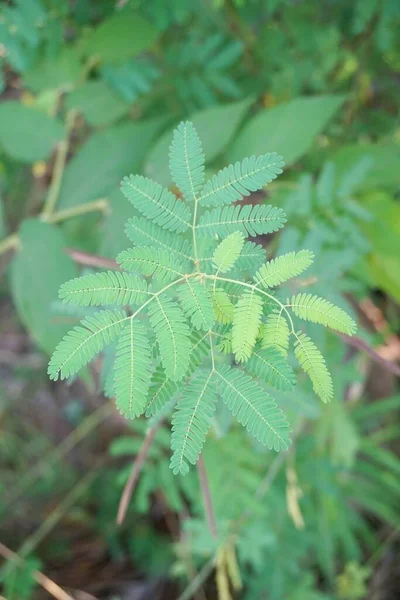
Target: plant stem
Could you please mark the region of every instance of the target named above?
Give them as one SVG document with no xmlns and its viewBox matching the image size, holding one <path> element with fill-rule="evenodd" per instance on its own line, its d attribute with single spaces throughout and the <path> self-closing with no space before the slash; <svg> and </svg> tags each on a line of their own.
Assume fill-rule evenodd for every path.
<svg viewBox="0 0 400 600">
<path fill-rule="evenodd" d="M 212 557 L 203 567 L 199 572 L 196 577 L 194 577 L 187 587 L 183 592 L 178 598 L 178 600 L 189 600 L 194 597 L 196 593 L 207 579 L 215 567 L 216 559 L 215 557 Z"/>
<path fill-rule="evenodd" d="M 17 248 L 19 244 L 19 239 L 18 235 L 14 233 L 7 237 L 3 240 L 0 243 L 0 256 L 5 253 L 9 250 L 13 250 Z"/>
<path fill-rule="evenodd" d="M 200 485 L 202 492 L 205 512 L 208 525 L 211 533 L 214 538 L 218 537 L 214 510 L 207 477 L 203 455 L 200 455 L 197 464 L 197 468 L 199 477 Z"/>
<path fill-rule="evenodd" d="M 103 268 L 107 269 L 120 270 L 119 265 L 113 260 L 105 257 L 84 252 L 79 250 L 71 249 L 65 249 L 66 253 L 77 263 L 81 265 L 98 268 Z"/>
<path fill-rule="evenodd" d="M 33 576 L 37 583 L 47 591 L 51 596 L 57 600 L 74 600 L 74 598 L 68 594 L 59 586 L 40 571 L 37 570 L 33 572 Z M 22 558 L 4 545 L 5 544 L 0 543 L 0 555 L 8 561 L 23 562 Z"/>
<path fill-rule="evenodd" d="M 62 210 L 51 215 L 47 215 L 42 212 L 41 219 L 47 222 L 52 224 L 57 223 L 79 216 L 93 212 L 98 211 L 105 213 L 108 213 L 109 205 L 107 199 L 99 199 L 94 201 L 86 203 L 66 209 Z"/>
<path fill-rule="evenodd" d="M 237 280 L 222 277 L 214 275 L 210 275 L 204 274 L 204 277 L 216 281 L 216 280 L 228 282 L 240 285 L 246 287 L 267 297 L 272 300 L 286 313 L 291 325 L 293 335 L 296 335 L 295 332 L 293 321 L 289 312 L 286 308 L 278 299 L 264 291 L 260 289 L 255 285 L 250 284 Z"/>
<path fill-rule="evenodd" d="M 139 452 L 135 458 L 130 475 L 123 491 L 119 505 L 116 523 L 120 526 L 125 519 L 129 503 L 138 480 L 141 471 L 145 462 L 152 443 L 154 438 L 162 424 L 162 420 L 154 427 L 148 429 L 142 445 Z"/>
<path fill-rule="evenodd" d="M 48 218 L 53 214 L 58 198 L 67 157 L 70 140 L 70 135 L 72 131 L 77 112 L 73 109 L 67 114 L 66 123 L 66 131 L 65 138 L 58 145 L 55 161 L 52 179 L 42 213 L 43 216 Z"/>
</svg>

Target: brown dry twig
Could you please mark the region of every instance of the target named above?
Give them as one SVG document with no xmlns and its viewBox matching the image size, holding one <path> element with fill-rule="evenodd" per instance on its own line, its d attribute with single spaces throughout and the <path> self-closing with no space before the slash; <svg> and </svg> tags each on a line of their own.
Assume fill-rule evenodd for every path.
<svg viewBox="0 0 400 600">
<path fill-rule="evenodd" d="M 157 425 L 149 429 L 147 432 L 140 450 L 135 458 L 130 475 L 123 491 L 118 510 L 116 521 L 118 525 L 121 525 L 125 519 L 131 497 L 135 488 L 140 474 L 155 436 L 162 424 L 162 420 Z"/>
<path fill-rule="evenodd" d="M 56 583 L 41 572 L 37 570 L 33 572 L 33 576 L 37 583 L 44 589 L 54 598 L 57 600 L 76 600 L 67 593 Z M 14 561 L 23 562 L 22 558 L 7 547 L 4 544 L 0 543 L 0 554 L 3 558 L 7 560 Z"/>
</svg>

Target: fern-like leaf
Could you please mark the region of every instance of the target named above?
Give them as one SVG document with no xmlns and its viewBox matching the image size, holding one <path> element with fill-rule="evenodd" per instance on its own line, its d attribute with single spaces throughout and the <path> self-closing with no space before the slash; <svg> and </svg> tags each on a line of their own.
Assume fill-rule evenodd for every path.
<svg viewBox="0 0 400 600">
<path fill-rule="evenodd" d="M 183 269 L 181 264 L 172 255 L 149 246 L 144 246 L 130 249 L 123 251 L 117 256 L 116 261 L 123 269 L 141 273 L 146 276 L 152 277 L 156 280 L 164 282 L 168 282 L 183 276 Z"/>
<path fill-rule="evenodd" d="M 284 164 L 282 157 L 274 153 L 269 153 L 258 157 L 252 156 L 230 165 L 221 170 L 206 183 L 200 195 L 199 201 L 204 206 L 220 206 L 232 203 L 260 189 L 276 178 L 282 171 Z"/>
<path fill-rule="evenodd" d="M 287 449 L 290 443 L 289 432 L 289 426 L 282 412 L 271 397 L 255 381 L 238 369 L 233 369 L 226 364 L 217 369 L 216 374 L 219 392 L 224 402 L 242 425 L 261 443 L 277 451 Z"/>
<path fill-rule="evenodd" d="M 228 295 L 224 289 L 220 288 L 215 288 L 213 291 L 213 305 L 216 318 L 220 323 L 224 324 L 228 324 L 233 321 L 234 307 Z"/>
<path fill-rule="evenodd" d="M 267 288 L 274 287 L 290 279 L 299 275 L 309 267 L 313 263 L 314 254 L 309 250 L 302 250 L 298 252 L 291 252 L 278 257 L 268 262 L 262 266 L 256 274 L 254 278 L 260 286 Z"/>
<path fill-rule="evenodd" d="M 262 299 L 254 290 L 249 291 L 245 291 L 239 299 L 234 308 L 234 312 L 232 332 L 232 347 L 236 362 L 243 362 L 249 359 L 256 341 L 261 322 L 262 310 Z"/>
<path fill-rule="evenodd" d="M 180 389 L 179 383 L 172 381 L 166 377 L 166 373 L 162 366 L 157 367 L 152 376 L 146 409 L 146 417 L 152 417 L 161 411 L 167 403 L 174 399 Z M 203 362 L 205 357 L 209 355 L 210 349 L 208 341 L 208 334 L 201 334 L 197 332 L 193 332 L 191 336 L 192 349 L 191 349 L 189 365 L 186 373 L 186 377 L 190 377 Z"/>
<path fill-rule="evenodd" d="M 283 355 L 287 355 L 290 333 L 288 323 L 286 319 L 278 309 L 274 309 L 267 317 L 264 325 L 262 329 L 262 345 L 264 348 L 273 347 L 278 348 Z"/>
<path fill-rule="evenodd" d="M 167 378 L 164 369 L 159 365 L 154 372 L 151 378 L 146 409 L 146 417 L 151 417 L 158 413 L 177 393 L 179 389 L 179 385 L 178 383 Z"/>
<path fill-rule="evenodd" d="M 178 232 L 186 231 L 190 225 L 190 219 L 191 215 L 189 207 L 175 197 L 175 195 L 155 182 L 142 176 L 136 175 L 132 175 L 123 179 L 121 183 L 121 189 L 124 194 L 137 210 L 139 210 L 144 216 L 153 221 L 165 229 Z"/>
<path fill-rule="evenodd" d="M 171 447 L 173 451 L 170 466 L 174 473 L 185 475 L 189 470 L 189 463 L 196 464 L 200 454 L 216 408 L 216 398 L 215 385 L 213 381 L 213 371 L 200 371 L 198 375 L 186 386 L 184 396 L 178 403 L 177 408 L 172 420 L 172 426 Z"/>
<path fill-rule="evenodd" d="M 125 228 L 125 232 L 128 238 L 133 242 L 135 246 L 151 246 L 162 251 L 166 251 L 174 256 L 182 264 L 186 271 L 188 271 L 193 260 L 191 253 L 191 246 L 188 240 L 184 239 L 178 235 L 166 231 L 157 225 L 148 220 L 143 217 L 133 217 L 128 220 Z"/>
<path fill-rule="evenodd" d="M 325 360 L 319 350 L 308 336 L 302 332 L 296 333 L 295 350 L 295 355 L 303 371 L 310 377 L 315 393 L 321 398 L 323 402 L 327 402 L 331 400 L 333 396 L 333 386 L 331 376 L 326 366 Z"/>
<path fill-rule="evenodd" d="M 338 331 L 352 336 L 356 330 L 356 325 L 352 318 L 344 311 L 327 300 L 311 294 L 302 293 L 293 296 L 291 300 L 287 299 L 287 306 L 291 308 L 296 316 L 302 319 L 327 326 Z"/>
<path fill-rule="evenodd" d="M 252 274 L 257 271 L 266 260 L 266 253 L 264 249 L 261 245 L 258 245 L 251 241 L 247 241 L 244 246 L 238 260 L 235 265 L 235 269 L 239 272 L 247 271 Z"/>
<path fill-rule="evenodd" d="M 187 201 L 194 203 L 203 183 L 204 177 L 204 166 L 205 160 L 200 139 L 192 122 L 181 122 L 174 132 L 172 143 L 170 149 L 170 171 L 174 182 L 180 190 Z"/>
<path fill-rule="evenodd" d="M 120 310 L 107 310 L 100 311 L 82 321 L 80 325 L 72 329 L 63 339 L 56 348 L 49 363 L 48 370 L 49 377 L 54 380 L 60 379 L 64 379 L 77 373 L 80 369 L 94 358 L 107 345 L 114 341 L 120 333 L 123 325 L 128 319 L 126 313 Z"/>
<path fill-rule="evenodd" d="M 193 325 L 197 329 L 209 330 L 213 326 L 215 319 L 210 294 L 206 287 L 198 281 L 187 279 L 184 284 L 178 287 L 177 291 L 183 312 L 189 318 Z"/>
<path fill-rule="evenodd" d="M 61 286 L 59 293 L 59 297 L 67 304 L 79 306 L 97 306 L 114 304 L 121 305 L 128 305 L 141 303 L 152 294 L 148 289 L 146 281 L 136 275 L 115 271 L 107 271 L 109 272 L 95 273 L 72 279 Z"/>
<path fill-rule="evenodd" d="M 275 232 L 284 226 L 286 220 L 285 213 L 279 208 L 273 207 L 270 205 L 252 205 L 248 204 L 243 206 L 227 206 L 209 211 L 202 215 L 196 229 L 200 236 L 216 236 L 225 237 L 234 232 L 238 231 L 246 235 L 253 236 Z"/>
<path fill-rule="evenodd" d="M 219 272 L 224 273 L 228 272 L 233 266 L 238 259 L 243 248 L 245 239 L 241 232 L 235 232 L 231 234 L 220 243 L 213 254 L 213 261 L 214 265 Z"/>
<path fill-rule="evenodd" d="M 155 332 L 163 365 L 168 378 L 174 381 L 178 381 L 182 379 L 186 373 L 190 358 L 191 344 L 189 334 L 189 329 L 182 312 L 179 306 L 165 294 L 156 298 L 149 306 L 149 312 L 150 322 Z"/>
<path fill-rule="evenodd" d="M 278 350 L 272 347 L 265 349 L 255 349 L 246 365 L 246 370 L 251 374 L 267 383 L 278 390 L 284 391 L 293 390 L 296 382 L 295 374 L 293 370 Z"/>
<path fill-rule="evenodd" d="M 132 419 L 141 415 L 146 407 L 151 375 L 151 363 L 150 346 L 146 329 L 140 321 L 131 318 L 125 326 L 119 336 L 114 367 L 114 388 L 116 396 L 116 402 L 119 412 L 127 418 Z"/>
</svg>

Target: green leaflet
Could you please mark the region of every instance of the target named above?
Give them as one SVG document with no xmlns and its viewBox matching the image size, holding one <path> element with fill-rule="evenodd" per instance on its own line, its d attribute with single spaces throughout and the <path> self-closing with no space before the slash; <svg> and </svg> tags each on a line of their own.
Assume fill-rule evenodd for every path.
<svg viewBox="0 0 400 600">
<path fill-rule="evenodd" d="M 311 294 L 302 293 L 292 297 L 290 301 L 288 298 L 286 306 L 291 307 L 295 315 L 302 319 L 323 325 L 352 336 L 356 330 L 356 325 L 352 318 L 341 309 L 337 307 L 327 300 Z"/>
<path fill-rule="evenodd" d="M 171 255 L 149 246 L 127 249 L 121 252 L 116 259 L 117 263 L 124 269 L 141 273 L 146 276 L 150 277 L 163 282 L 168 282 L 183 276 L 182 270 L 182 265 Z"/>
<path fill-rule="evenodd" d="M 287 351 L 289 346 L 289 339 L 290 333 L 288 323 L 285 317 L 280 310 L 275 309 L 267 316 L 262 333 L 262 346 L 265 348 L 272 346 L 278 348 L 282 354 L 287 355 Z"/>
<path fill-rule="evenodd" d="M 146 408 L 146 416 L 151 417 L 158 413 L 176 394 L 179 388 L 179 386 L 177 382 L 167 379 L 164 369 L 160 366 L 154 372 L 151 379 L 149 391 Z"/>
<path fill-rule="evenodd" d="M 271 346 L 267 348 L 256 348 L 253 352 L 245 367 L 248 372 L 254 376 L 267 383 L 278 390 L 285 391 L 294 389 L 296 381 L 295 374 L 293 370 L 279 351 Z"/>
<path fill-rule="evenodd" d="M 184 396 L 178 403 L 177 408 L 172 420 L 172 427 L 171 446 L 173 453 L 170 466 L 174 473 L 184 475 L 188 473 L 189 469 L 188 463 L 196 464 L 200 454 L 216 408 L 217 397 L 213 380 L 214 371 L 203 371 L 199 372 L 186 388 Z"/>
<path fill-rule="evenodd" d="M 231 234 L 220 243 L 214 252 L 213 257 L 213 262 L 215 267 L 219 272 L 224 273 L 230 270 L 238 259 L 244 246 L 244 237 L 242 233 L 238 232 L 235 232 Z"/>
<path fill-rule="evenodd" d="M 146 329 L 142 323 L 130 318 L 128 322 L 124 327 L 119 337 L 114 365 L 114 387 L 117 407 L 120 413 L 130 419 L 140 416 L 146 408 L 147 398 L 151 375 L 151 363 L 150 346 Z"/>
<path fill-rule="evenodd" d="M 312 382 L 315 393 L 325 402 L 331 401 L 333 395 L 333 388 L 331 376 L 326 366 L 324 358 L 318 349 L 309 337 L 301 331 L 296 334 L 295 349 L 295 354 L 303 371 L 308 374 Z"/>
<path fill-rule="evenodd" d="M 204 167 L 205 159 L 199 137 L 192 123 L 187 121 L 180 123 L 174 132 L 172 143 L 170 149 L 170 159 L 169 163 L 171 175 L 174 182 L 180 190 L 187 201 L 194 202 L 203 183 L 204 177 Z"/>
<path fill-rule="evenodd" d="M 275 153 L 269 153 L 258 157 L 252 156 L 230 165 L 221 170 L 206 183 L 200 195 L 199 202 L 204 206 L 221 206 L 226 204 L 230 204 L 262 188 L 282 173 L 282 168 L 284 165 L 283 159 Z"/>
<path fill-rule="evenodd" d="M 248 291 L 246 290 L 240 298 L 234 308 L 233 324 L 232 331 L 232 348 L 236 362 L 243 362 L 249 359 L 256 341 L 257 336 L 261 322 L 262 310 L 262 298 L 254 291 Z"/>
<path fill-rule="evenodd" d="M 175 234 L 166 231 L 157 225 L 147 220 L 143 217 L 133 217 L 126 222 L 125 232 L 128 238 L 137 246 L 152 246 L 173 255 L 182 265 L 186 270 L 190 270 L 193 261 L 191 245 L 188 240 L 182 238 Z"/>
<path fill-rule="evenodd" d="M 234 310 L 234 306 L 225 290 L 221 288 L 217 288 L 213 290 L 213 306 L 217 321 L 223 324 L 227 324 L 232 322 L 233 318 Z"/>
<path fill-rule="evenodd" d="M 273 399 L 253 380 L 238 369 L 234 369 L 225 364 L 216 370 L 216 376 L 220 395 L 238 421 L 260 442 L 269 448 L 277 451 L 287 449 L 290 443 L 289 432 L 289 426 L 282 412 L 276 405 Z"/>
<path fill-rule="evenodd" d="M 178 305 L 167 296 L 163 295 L 156 298 L 149 306 L 149 315 L 151 325 L 155 332 L 159 348 L 161 358 L 167 377 L 174 381 L 178 381 L 182 379 L 186 373 L 189 363 L 191 346 L 189 329 L 182 312 Z"/>
<path fill-rule="evenodd" d="M 59 293 L 59 297 L 65 303 L 80 306 L 97 306 L 111 304 L 127 305 L 143 303 L 152 294 L 148 289 L 146 281 L 136 275 L 115 271 L 109 271 L 101 273 L 91 274 L 70 280 L 61 286 Z"/>
<path fill-rule="evenodd" d="M 106 310 L 100 311 L 82 321 L 80 325 L 71 330 L 62 340 L 54 352 L 49 364 L 48 371 L 49 377 L 54 380 L 67 378 L 75 374 L 118 336 L 124 323 L 128 320 L 126 313 L 120 310 Z"/>
<path fill-rule="evenodd" d="M 261 265 L 265 262 L 266 258 L 266 253 L 262 246 L 258 245 L 251 241 L 247 241 L 244 246 L 240 255 L 235 265 L 235 270 L 239 272 L 239 273 L 248 271 L 250 274 L 253 273 L 259 269 Z"/>
<path fill-rule="evenodd" d="M 227 206 L 209 211 L 203 214 L 197 227 L 198 234 L 202 236 L 212 236 L 217 235 L 221 237 L 225 237 L 231 233 L 238 231 L 246 235 L 253 236 L 270 233 L 277 231 L 284 226 L 286 219 L 285 213 L 281 209 L 267 205 L 247 205 L 241 206 L 238 205 L 234 206 Z"/>
<path fill-rule="evenodd" d="M 129 177 L 125 177 L 121 183 L 121 189 L 123 193 L 133 205 L 138 210 L 146 217 L 162 227 L 168 230 L 179 232 L 185 231 L 190 225 L 191 213 L 187 205 L 177 199 L 174 194 L 153 181 L 142 176 L 136 175 L 132 175 Z"/>
<path fill-rule="evenodd" d="M 185 314 L 190 320 L 195 329 L 209 330 L 213 326 L 215 319 L 210 294 L 206 287 L 199 282 L 192 279 L 188 279 L 176 289 L 178 294 L 182 309 Z"/>
<path fill-rule="evenodd" d="M 313 252 L 306 250 L 302 250 L 298 252 L 292 252 L 278 257 L 268 262 L 261 267 L 254 277 L 255 281 L 261 286 L 265 288 L 274 287 L 290 279 L 299 275 L 308 268 L 312 264 L 314 256 Z"/>
<path fill-rule="evenodd" d="M 164 369 L 160 366 L 157 367 L 152 376 L 146 409 L 146 416 L 151 417 L 160 412 L 168 402 L 175 398 L 180 389 L 179 383 L 167 379 Z M 191 336 L 192 349 L 191 349 L 189 365 L 186 375 L 190 377 L 193 372 L 203 363 L 204 359 L 210 352 L 210 347 L 208 341 L 208 334 L 194 332 Z"/>
</svg>

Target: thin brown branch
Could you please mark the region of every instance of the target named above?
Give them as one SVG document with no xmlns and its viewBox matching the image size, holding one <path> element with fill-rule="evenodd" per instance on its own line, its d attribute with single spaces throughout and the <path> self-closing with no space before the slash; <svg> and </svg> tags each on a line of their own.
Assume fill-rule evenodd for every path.
<svg viewBox="0 0 400 600">
<path fill-rule="evenodd" d="M 145 462 L 153 440 L 163 421 L 161 421 L 154 427 L 150 428 L 147 432 L 140 450 L 135 458 L 130 475 L 122 494 L 118 510 L 116 521 L 118 525 L 121 525 L 125 519 L 131 497 L 135 488 L 141 471 Z"/>
<path fill-rule="evenodd" d="M 203 497 L 204 507 L 207 521 L 211 534 L 216 538 L 218 537 L 217 530 L 215 515 L 206 472 L 204 460 L 202 455 L 200 455 L 197 465 L 197 468 L 199 477 L 200 485 Z"/>
<path fill-rule="evenodd" d="M 400 376 L 400 367 L 394 363 L 384 358 L 370 346 L 362 339 L 356 336 L 348 336 L 348 335 L 339 333 L 338 335 L 343 339 L 345 343 L 369 355 L 372 360 L 382 365 L 385 369 L 398 376 Z"/>
<path fill-rule="evenodd" d="M 119 265 L 113 260 L 105 257 L 84 252 L 79 250 L 71 249 L 67 248 L 66 253 L 77 263 L 86 266 L 100 268 L 104 268 L 116 270 L 120 270 Z"/>
<path fill-rule="evenodd" d="M 37 583 L 44 589 L 54 598 L 57 600 L 74 600 L 74 598 L 67 593 L 56 583 L 41 572 L 37 570 L 33 572 L 33 576 Z M 14 561 L 23 562 L 22 558 L 7 547 L 4 544 L 0 543 L 0 554 L 3 558 L 7 560 Z"/>
</svg>

